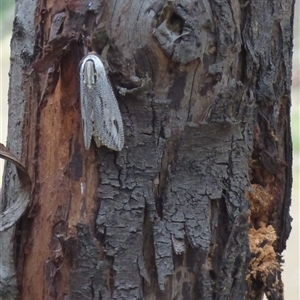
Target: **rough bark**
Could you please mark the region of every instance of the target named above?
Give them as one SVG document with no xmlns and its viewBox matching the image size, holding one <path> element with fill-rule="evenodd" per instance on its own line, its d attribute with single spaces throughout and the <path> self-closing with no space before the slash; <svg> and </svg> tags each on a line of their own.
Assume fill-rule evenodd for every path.
<svg viewBox="0 0 300 300">
<path fill-rule="evenodd" d="M 32 178 L 32 199 L 28 212 L 18 223 L 17 247 L 13 247 L 12 231 L 10 235 L 10 254 L 16 265 L 16 272 L 10 277 L 18 280 L 21 299 L 261 299 L 264 292 L 271 299 L 283 299 L 280 262 L 290 230 L 291 156 L 290 124 L 289 120 L 291 75 L 293 1 L 225 1 L 217 0 L 191 1 L 45 1 L 18 1 L 13 36 L 8 147 L 22 159 Z M 118 100 L 125 128 L 125 148 L 119 153 L 103 147 L 98 150 L 94 144 L 88 152 L 84 149 L 78 97 L 78 65 L 87 47 L 97 51 L 106 65 Z M 14 201 L 12 172 L 8 166 L 5 174 L 4 209 Z"/>
</svg>

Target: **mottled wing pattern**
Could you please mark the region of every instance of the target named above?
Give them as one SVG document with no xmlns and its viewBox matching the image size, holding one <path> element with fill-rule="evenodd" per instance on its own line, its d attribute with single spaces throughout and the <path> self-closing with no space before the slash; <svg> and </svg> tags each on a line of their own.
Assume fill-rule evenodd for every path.
<svg viewBox="0 0 300 300">
<path fill-rule="evenodd" d="M 119 152 L 124 147 L 124 139 L 123 124 L 117 101 L 114 94 L 111 86 L 106 74 L 104 66 L 97 54 L 92 53 L 87 55 L 82 62 L 80 73 L 82 74 L 81 83 L 82 86 L 81 93 L 82 116 L 84 125 L 85 143 L 85 147 L 88 149 L 90 145 L 91 136 L 93 135 L 97 146 L 100 147 L 102 143 L 109 148 Z M 92 127 L 92 134 L 90 130 Z"/>
<path fill-rule="evenodd" d="M 94 110 L 95 117 L 94 120 L 94 135 L 98 136 L 103 144 L 110 148 L 114 150 L 119 151 L 123 148 L 124 142 L 123 124 L 117 101 L 109 81 L 105 73 L 104 66 L 100 73 L 97 81 L 99 85 L 101 91 L 100 95 L 101 105 L 98 105 Z"/>
<path fill-rule="evenodd" d="M 91 140 L 93 132 L 92 111 L 93 113 L 93 103 L 91 100 L 94 96 L 94 91 L 88 87 L 86 83 L 85 72 L 84 72 L 86 64 L 85 64 L 87 59 L 85 58 L 82 62 L 80 68 L 80 96 L 81 112 L 83 128 L 84 140 L 85 148 L 88 149 L 90 148 Z"/>
</svg>

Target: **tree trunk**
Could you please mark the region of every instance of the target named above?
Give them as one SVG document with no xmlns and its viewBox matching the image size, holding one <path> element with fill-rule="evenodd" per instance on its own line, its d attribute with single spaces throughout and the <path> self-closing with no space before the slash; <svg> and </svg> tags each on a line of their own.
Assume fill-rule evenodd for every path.
<svg viewBox="0 0 300 300">
<path fill-rule="evenodd" d="M 8 271 L 1 275 L 2 299 L 16 299 L 16 293 L 23 299 L 261 299 L 264 293 L 270 299 L 283 299 L 280 262 L 290 230 L 291 165 L 290 108 L 293 8 L 293 1 L 228 1 L 214 0 L 184 1 L 34 1 L 17 1 L 12 41 L 9 110 L 8 148 L 21 159 L 31 177 L 31 202 L 25 214 L 14 226 L 1 233 L 0 242 L 5 243 L 7 259 L 2 264 Z M 125 145 L 122 151 L 116 152 L 105 147 L 97 148 L 93 141 L 90 150 L 84 148 L 79 95 L 78 64 L 88 49 L 97 52 L 105 65 L 118 101 L 124 125 Z M 2 210 L 6 209 L 15 201 L 17 180 L 12 167 L 7 165 L 4 180 Z"/>
</svg>

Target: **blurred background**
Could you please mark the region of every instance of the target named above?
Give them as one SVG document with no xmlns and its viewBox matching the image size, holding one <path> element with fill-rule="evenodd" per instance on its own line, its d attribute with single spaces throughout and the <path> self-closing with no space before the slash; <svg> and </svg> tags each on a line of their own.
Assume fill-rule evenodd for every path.
<svg viewBox="0 0 300 300">
<path fill-rule="evenodd" d="M 8 77 L 10 59 L 9 61 L 10 48 L 9 47 L 10 43 L 10 39 L 12 31 L 12 25 L 14 13 L 14 1 L 8 0 L 1 0 L 0 7 L 0 143 L 6 144 L 7 126 L 8 111 L 7 102 L 9 75 Z M 4 160 L 0 158 L 0 187 L 3 180 L 1 180 L 3 171 Z"/>
<path fill-rule="evenodd" d="M 292 104 L 292 129 L 294 157 L 293 178 L 293 188 L 292 205 L 290 211 L 293 218 L 292 225 L 293 229 L 287 244 L 287 249 L 283 254 L 285 262 L 283 266 L 283 279 L 285 286 L 285 299 L 300 299 L 299 276 L 299 244 L 300 240 L 299 231 L 299 206 L 300 184 L 300 38 L 299 40 L 300 28 L 299 15 L 300 9 L 299 0 L 296 4 L 295 14 L 294 39 L 293 74 Z M 7 124 L 8 113 L 7 106 L 7 99 L 9 78 L 10 50 L 10 39 L 12 31 L 12 25 L 14 13 L 14 1 L 10 0 L 1 0 L 0 7 L 0 143 L 6 144 Z M 3 169 L 4 160 L 0 160 L 0 187 Z"/>
</svg>

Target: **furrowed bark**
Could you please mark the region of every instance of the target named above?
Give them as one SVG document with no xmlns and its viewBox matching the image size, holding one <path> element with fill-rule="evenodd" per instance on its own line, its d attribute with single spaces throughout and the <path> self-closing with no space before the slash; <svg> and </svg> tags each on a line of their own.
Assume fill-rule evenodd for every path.
<svg viewBox="0 0 300 300">
<path fill-rule="evenodd" d="M 48 2 L 37 1 L 35 13 L 31 10 L 32 25 L 31 54 L 22 69 L 15 69 L 12 61 L 12 78 L 19 76 L 19 89 L 23 94 L 22 122 L 18 133 L 9 132 L 10 144 L 17 143 L 20 155 L 27 164 L 34 185 L 30 210 L 20 222 L 20 246 L 16 255 L 18 281 L 23 299 L 262 299 L 263 293 L 270 299 L 284 299 L 280 268 L 281 258 L 290 231 L 291 147 L 289 118 L 290 103 L 293 3 L 252 1 L 248 2 L 211 0 L 203 1 L 103 1 L 95 2 L 86 1 Z M 115 152 L 104 147 L 85 150 L 83 142 L 78 89 L 78 65 L 87 49 L 96 51 L 106 65 L 119 105 L 124 125 L 125 145 L 122 151 Z M 20 100 L 11 96 L 10 111 Z M 15 125 L 18 116 L 11 116 L 10 122 Z M 9 195 L 12 189 L 7 184 L 5 191 Z M 13 40 L 17 41 L 17 21 Z M 12 180 L 7 168 L 6 181 Z M 15 47 L 21 52 L 21 40 Z"/>
</svg>

